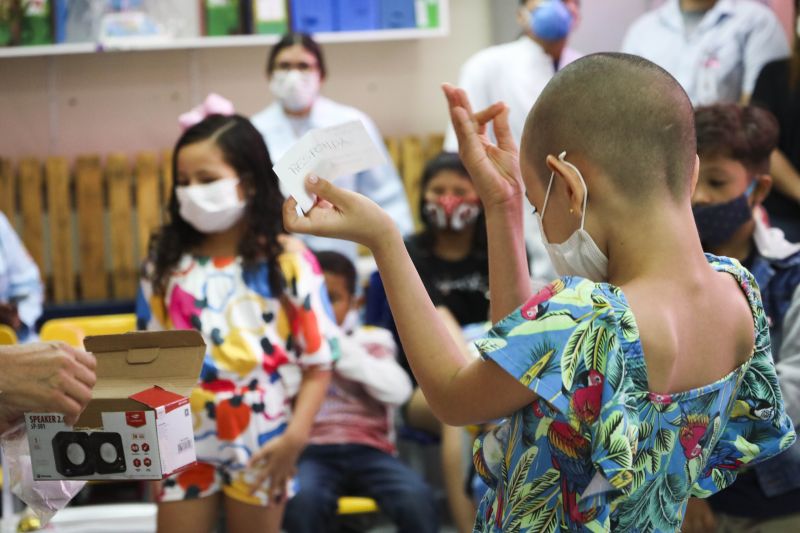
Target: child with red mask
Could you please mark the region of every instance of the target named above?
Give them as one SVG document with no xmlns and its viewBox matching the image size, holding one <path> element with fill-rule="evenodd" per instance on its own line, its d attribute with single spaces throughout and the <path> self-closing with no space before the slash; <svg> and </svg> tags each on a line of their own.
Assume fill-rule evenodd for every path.
<svg viewBox="0 0 800 533">
<path fill-rule="evenodd" d="M 431 299 L 449 321 L 453 333 L 459 336 L 458 327 L 487 321 L 489 316 L 488 261 L 485 220 L 482 205 L 470 177 L 457 154 L 442 152 L 427 162 L 421 178 L 419 210 L 423 229 L 405 240 L 405 245 Z M 443 471 L 450 510 L 459 531 L 471 531 L 474 518 L 474 508 L 464 488 L 465 466 L 461 464 L 463 436 L 462 429 L 442 425 L 432 414 L 420 390 L 416 389 L 403 410 L 405 421 L 410 427 L 441 436 Z M 396 331 L 380 278 L 376 272 L 371 278 L 367 294 L 366 323 Z M 410 372 L 405 356 L 401 353 L 400 363 Z"/>
</svg>

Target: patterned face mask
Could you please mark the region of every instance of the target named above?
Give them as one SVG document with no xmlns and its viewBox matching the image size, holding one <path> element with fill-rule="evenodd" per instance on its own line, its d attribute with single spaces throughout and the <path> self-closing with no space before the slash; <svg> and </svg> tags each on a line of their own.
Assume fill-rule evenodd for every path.
<svg viewBox="0 0 800 533">
<path fill-rule="evenodd" d="M 749 203 L 750 197 L 758 181 L 754 180 L 743 194 L 727 202 L 709 205 L 703 205 L 693 206 L 692 210 L 698 230 L 701 242 L 705 246 L 717 246 L 728 241 L 740 227 L 752 218 L 752 209 Z"/>
<path fill-rule="evenodd" d="M 430 201 L 426 202 L 423 208 L 424 215 L 431 225 L 440 230 L 449 229 L 456 231 L 460 231 L 475 221 L 483 210 L 478 200 L 469 200 L 453 195 L 442 195 L 435 201 Z"/>
</svg>

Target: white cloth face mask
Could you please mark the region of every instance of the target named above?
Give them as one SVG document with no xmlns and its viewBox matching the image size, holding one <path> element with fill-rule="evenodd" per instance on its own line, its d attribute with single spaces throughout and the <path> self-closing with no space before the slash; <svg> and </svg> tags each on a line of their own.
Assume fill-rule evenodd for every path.
<svg viewBox="0 0 800 533">
<path fill-rule="evenodd" d="M 314 71 L 304 72 L 294 69 L 274 71 L 271 77 L 269 86 L 272 93 L 287 110 L 294 112 L 302 111 L 311 107 L 319 92 L 320 86 L 320 80 L 319 73 Z"/>
<path fill-rule="evenodd" d="M 584 228 L 588 196 L 588 190 L 581 172 L 572 164 L 564 160 L 567 152 L 562 152 L 559 156 L 559 160 L 576 172 L 584 189 L 584 195 L 580 228 L 571 234 L 569 238 L 562 243 L 550 243 L 545 234 L 542 221 L 545 213 L 555 173 L 551 173 L 541 213 L 536 212 L 536 218 L 546 250 L 557 273 L 561 276 L 571 275 L 585 278 L 597 282 L 606 281 L 608 276 L 608 259 L 595 243 L 591 236 Z"/>
<path fill-rule="evenodd" d="M 180 216 L 188 223 L 202 233 L 216 233 L 224 231 L 230 228 L 242 218 L 246 205 L 245 201 L 239 198 L 238 189 L 239 179 L 232 177 L 218 179 L 212 183 L 184 186 L 177 186 L 175 190 L 179 206 Z"/>
</svg>

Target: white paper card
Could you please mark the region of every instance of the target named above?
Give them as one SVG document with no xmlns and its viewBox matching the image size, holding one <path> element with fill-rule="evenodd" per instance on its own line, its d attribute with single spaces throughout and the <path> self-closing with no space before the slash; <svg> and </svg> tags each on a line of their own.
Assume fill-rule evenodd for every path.
<svg viewBox="0 0 800 533">
<path fill-rule="evenodd" d="M 307 133 L 272 167 L 282 183 L 284 191 L 296 199 L 300 208 L 304 213 L 309 211 L 314 203 L 314 199 L 306 192 L 304 182 L 307 175 L 314 174 L 332 182 L 339 177 L 357 173 L 386 163 L 383 153 L 375 144 L 361 121 L 357 120 L 330 127 L 312 130 Z"/>
</svg>

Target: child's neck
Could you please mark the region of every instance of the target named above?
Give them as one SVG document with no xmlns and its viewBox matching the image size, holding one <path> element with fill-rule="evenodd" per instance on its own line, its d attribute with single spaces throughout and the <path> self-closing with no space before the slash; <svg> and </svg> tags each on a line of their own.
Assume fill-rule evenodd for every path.
<svg viewBox="0 0 800 533">
<path fill-rule="evenodd" d="M 461 231 L 443 230 L 436 233 L 434 239 L 435 240 L 433 250 L 435 256 L 441 259 L 451 261 L 458 261 L 467 257 L 471 250 L 476 228 L 473 224 Z"/>
<path fill-rule="evenodd" d="M 708 251 L 713 254 L 735 258 L 741 262 L 747 259 L 751 253 L 753 248 L 753 237 L 755 221 L 750 220 L 741 227 L 734 233 L 733 237 L 723 244 L 713 247 L 709 247 Z"/>
<path fill-rule="evenodd" d="M 692 273 L 702 272 L 708 266 L 704 256 L 689 203 L 684 206 L 677 205 L 661 209 L 649 209 L 646 218 L 649 224 L 644 228 L 641 222 L 645 217 L 641 213 L 631 212 L 619 219 L 620 232 L 609 237 L 608 244 L 609 269 L 608 282 L 621 287 L 642 280 L 665 280 L 672 279 L 688 281 L 693 277 Z"/>
<path fill-rule="evenodd" d="M 206 234 L 205 238 L 195 250 L 196 255 L 211 257 L 233 257 L 238 255 L 238 246 L 246 227 L 246 223 L 243 219 L 227 230 L 221 232 Z"/>
</svg>

